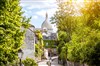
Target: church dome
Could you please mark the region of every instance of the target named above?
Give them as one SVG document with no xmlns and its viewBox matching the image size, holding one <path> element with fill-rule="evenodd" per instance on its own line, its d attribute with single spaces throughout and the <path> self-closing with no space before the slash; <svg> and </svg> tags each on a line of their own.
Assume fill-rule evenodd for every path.
<svg viewBox="0 0 100 66">
<path fill-rule="evenodd" d="M 49 23 L 48 22 L 48 14 L 46 12 L 46 17 L 44 22 L 43 22 L 41 27 L 42 29 L 46 28 L 47 30 L 51 30 L 52 28 L 51 24 Z"/>
</svg>

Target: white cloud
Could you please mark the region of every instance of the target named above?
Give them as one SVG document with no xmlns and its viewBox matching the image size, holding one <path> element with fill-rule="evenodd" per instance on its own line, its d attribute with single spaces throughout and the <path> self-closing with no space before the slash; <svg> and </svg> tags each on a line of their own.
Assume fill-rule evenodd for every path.
<svg viewBox="0 0 100 66">
<path fill-rule="evenodd" d="M 22 3 L 20 3 L 20 6 L 24 6 L 24 4 Z"/>
<path fill-rule="evenodd" d="M 52 3 L 48 2 L 47 3 L 43 2 L 41 3 L 34 3 L 28 6 L 27 8 L 30 9 L 36 9 L 34 8 L 38 9 L 45 8 L 50 8 L 57 7 L 56 3 Z"/>
<path fill-rule="evenodd" d="M 32 5 L 27 7 L 29 9 L 34 9 L 35 8 L 40 9 L 41 7 L 41 5 L 37 4 Z M 42 8 L 43 8 L 43 7 L 42 6 Z"/>
<path fill-rule="evenodd" d="M 32 16 L 33 19 L 38 19 L 38 16 L 34 15 L 36 16 Z"/>
<path fill-rule="evenodd" d="M 57 0 L 21 0 L 21 2 L 55 2 Z"/>
<path fill-rule="evenodd" d="M 28 10 L 24 9 L 21 10 L 26 13 L 28 12 Z"/>
<path fill-rule="evenodd" d="M 52 15 L 56 12 L 57 8 L 52 8 L 50 9 L 42 10 L 35 13 L 38 15 L 42 17 L 45 17 L 46 11 L 48 13 L 48 17 L 54 16 Z"/>
<path fill-rule="evenodd" d="M 22 7 L 26 7 L 27 5 L 27 9 L 32 9 L 36 8 L 37 9 L 46 8 L 50 8 L 57 7 L 57 5 L 55 1 L 56 0 L 41 0 L 43 1 L 37 0 L 21 0 L 20 6 L 21 4 Z M 38 2 L 37 3 L 37 1 L 38 1 Z"/>
<path fill-rule="evenodd" d="M 49 9 L 47 10 L 49 17 L 53 16 L 57 9 L 58 8 L 51 8 L 53 9 Z"/>
<path fill-rule="evenodd" d="M 20 5 L 24 8 L 26 9 L 22 10 L 26 12 L 24 13 L 31 14 L 32 14 L 32 10 L 36 8 L 37 9 L 41 9 L 41 10 L 36 12 L 36 14 L 40 16 L 45 17 L 45 15 L 46 11 L 49 15 L 51 17 L 54 13 L 57 7 L 57 3 L 55 1 L 57 0 L 42 0 L 42 2 L 39 0 L 21 0 L 21 4 Z M 39 3 L 35 2 L 38 1 L 39 1 Z M 29 2 L 26 2 L 27 1 Z"/>
<path fill-rule="evenodd" d="M 24 13 L 23 16 L 27 16 L 28 18 L 28 14 L 26 13 Z"/>
<path fill-rule="evenodd" d="M 25 14 L 24 15 L 29 17 L 32 16 L 31 22 L 29 23 L 33 24 L 38 27 L 41 26 L 42 21 L 41 22 L 39 20 L 42 20 L 45 19 L 45 15 L 47 11 L 49 19 L 52 16 L 53 16 L 54 13 L 55 13 L 55 11 L 57 10 L 57 3 L 56 3 L 56 0 L 41 0 L 41 1 L 40 0 L 21 0 L 21 3 L 20 4 L 23 7 L 23 11 L 25 11 Z M 53 25 L 54 31 L 58 30 Z M 43 17 L 43 19 L 41 17 Z M 40 19 L 38 20 L 38 19 Z"/>
<path fill-rule="evenodd" d="M 20 6 L 24 7 L 28 5 L 24 3 L 20 3 Z"/>
<path fill-rule="evenodd" d="M 46 10 L 43 10 L 36 12 L 36 14 L 42 17 L 45 17 Z"/>
</svg>

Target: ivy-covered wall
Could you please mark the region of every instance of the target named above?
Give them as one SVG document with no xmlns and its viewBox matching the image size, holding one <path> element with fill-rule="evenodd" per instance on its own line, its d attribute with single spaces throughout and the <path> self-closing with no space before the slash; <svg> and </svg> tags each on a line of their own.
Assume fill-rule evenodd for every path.
<svg viewBox="0 0 100 66">
<path fill-rule="evenodd" d="M 37 39 L 38 40 L 35 46 L 35 55 L 36 57 L 40 57 L 40 59 L 43 54 L 44 47 L 42 46 L 44 46 L 43 41 L 43 39 L 41 31 L 37 30 L 34 32 Z"/>
<path fill-rule="evenodd" d="M 56 40 L 43 40 L 44 42 L 44 47 L 47 48 L 56 48 Z"/>
</svg>

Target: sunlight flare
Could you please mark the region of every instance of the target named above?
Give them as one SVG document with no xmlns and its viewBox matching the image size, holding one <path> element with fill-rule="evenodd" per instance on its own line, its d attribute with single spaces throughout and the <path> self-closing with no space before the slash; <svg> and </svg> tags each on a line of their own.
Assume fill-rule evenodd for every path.
<svg viewBox="0 0 100 66">
<path fill-rule="evenodd" d="M 76 0 L 77 3 L 78 2 L 84 2 L 84 0 Z M 75 1 L 75 0 L 74 0 L 74 1 Z"/>
</svg>

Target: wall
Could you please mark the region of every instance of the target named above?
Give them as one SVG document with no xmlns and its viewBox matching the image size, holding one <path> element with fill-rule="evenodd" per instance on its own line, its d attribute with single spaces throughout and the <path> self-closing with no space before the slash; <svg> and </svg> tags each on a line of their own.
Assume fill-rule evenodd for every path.
<svg viewBox="0 0 100 66">
<path fill-rule="evenodd" d="M 30 28 L 26 30 L 26 33 L 25 33 L 25 40 L 24 40 L 24 44 L 22 45 L 22 49 L 24 54 L 23 54 L 23 59 L 27 58 L 28 57 L 28 58 L 34 58 L 35 56 L 34 56 L 35 46 L 34 46 L 34 33 L 31 30 L 33 30 L 34 29 L 34 27 L 31 27 Z M 23 29 L 24 29 L 24 28 Z M 31 29 L 31 30 L 30 29 Z"/>
</svg>

